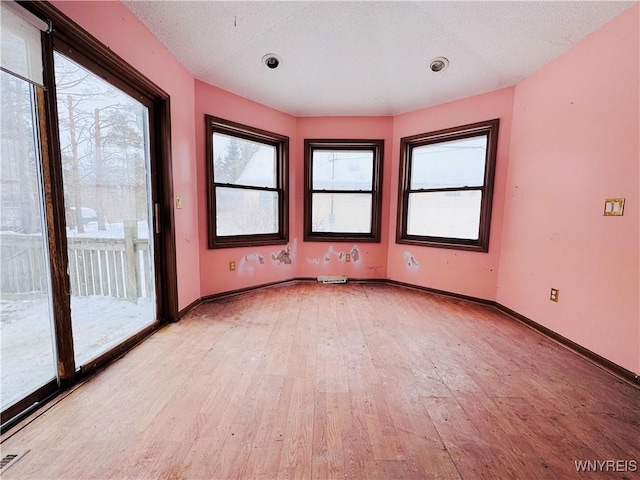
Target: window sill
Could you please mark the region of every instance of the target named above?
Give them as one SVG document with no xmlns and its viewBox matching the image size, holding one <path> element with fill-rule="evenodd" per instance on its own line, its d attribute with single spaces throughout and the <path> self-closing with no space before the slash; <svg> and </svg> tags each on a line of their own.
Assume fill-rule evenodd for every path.
<svg viewBox="0 0 640 480">
<path fill-rule="evenodd" d="M 306 242 L 350 242 L 365 243 L 380 243 L 380 238 L 370 234 L 364 234 L 360 235 L 356 234 L 345 234 L 337 233 L 333 234 L 329 233 L 305 233 L 303 240 Z"/>
<path fill-rule="evenodd" d="M 236 248 L 262 246 L 283 245 L 289 243 L 287 238 L 268 236 L 261 237 L 253 236 L 248 236 L 246 237 L 231 237 L 223 239 L 209 239 L 208 245 L 208 249 Z"/>
<path fill-rule="evenodd" d="M 446 240 L 430 240 L 418 238 L 396 238 L 396 244 L 414 245 L 415 246 L 441 248 L 452 249 L 456 250 L 469 251 L 484 253 L 488 253 L 488 244 L 484 245 L 477 242 L 461 243 L 445 239 Z"/>
</svg>

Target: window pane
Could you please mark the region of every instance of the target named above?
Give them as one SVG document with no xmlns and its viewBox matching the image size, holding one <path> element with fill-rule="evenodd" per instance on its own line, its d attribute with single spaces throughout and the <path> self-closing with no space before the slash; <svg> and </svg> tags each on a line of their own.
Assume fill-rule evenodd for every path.
<svg viewBox="0 0 640 480">
<path fill-rule="evenodd" d="M 277 175 L 276 170 L 276 147 L 219 133 L 213 133 L 214 181 L 218 183 L 227 183 L 263 187 L 275 188 Z"/>
<path fill-rule="evenodd" d="M 372 190 L 373 166 L 373 152 L 365 150 L 361 151 L 337 151 L 315 150 L 313 154 L 313 189 L 320 190 L 363 190 L 368 191 Z"/>
<path fill-rule="evenodd" d="M 150 191 L 149 124 L 147 107 L 63 55 L 55 52 L 54 56 L 60 142 L 62 156 L 68 254 L 68 268 L 71 291 L 71 315 L 76 366 L 84 365 L 156 321 L 153 250 Z"/>
<path fill-rule="evenodd" d="M 473 240 L 478 239 L 479 233 L 480 208 L 482 195 L 480 191 L 456 191 L 452 192 L 426 192 L 409 194 L 407 226 L 407 235 L 413 235 L 465 239 Z"/>
<path fill-rule="evenodd" d="M 415 147 L 412 151 L 411 189 L 459 187 L 470 186 L 483 186 L 484 182 L 485 161 L 487 137 L 483 135 L 481 136 Z"/>
<path fill-rule="evenodd" d="M 216 235 L 221 236 L 264 234 L 273 234 L 279 231 L 278 207 L 278 194 L 274 192 L 234 188 L 216 187 Z"/>
<path fill-rule="evenodd" d="M 312 200 L 312 232 L 319 232 L 348 233 L 371 233 L 371 218 L 372 194 L 346 194 L 314 193 Z"/>
<path fill-rule="evenodd" d="M 54 353 L 50 303 L 49 263 L 39 174 L 40 164 L 39 144 L 35 141 L 37 130 L 32 92 L 34 88 L 27 83 L 2 71 L 0 75 L 0 88 L 2 104 L 0 111 L 0 343 L 0 410 L 4 410 L 12 404 L 54 379 L 57 375 L 56 358 Z"/>
</svg>

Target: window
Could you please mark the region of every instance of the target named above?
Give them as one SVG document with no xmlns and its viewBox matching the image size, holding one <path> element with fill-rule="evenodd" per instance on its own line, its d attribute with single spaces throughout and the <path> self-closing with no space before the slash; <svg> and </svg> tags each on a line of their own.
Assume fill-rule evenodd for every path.
<svg viewBox="0 0 640 480">
<path fill-rule="evenodd" d="M 488 252 L 488 246 L 499 119 L 487 121 L 439 131 L 402 138 L 400 156 L 400 195 L 398 219 L 397 242 L 403 243 Z"/>
<path fill-rule="evenodd" d="M 305 142 L 305 241 L 345 241 L 380 242 L 380 232 L 383 140 L 307 140 Z"/>
<path fill-rule="evenodd" d="M 268 132 L 207 115 L 206 120 L 207 138 L 208 208 L 209 221 L 208 248 L 216 248 L 287 243 L 288 238 L 287 158 L 288 154 L 288 137 Z"/>
</svg>

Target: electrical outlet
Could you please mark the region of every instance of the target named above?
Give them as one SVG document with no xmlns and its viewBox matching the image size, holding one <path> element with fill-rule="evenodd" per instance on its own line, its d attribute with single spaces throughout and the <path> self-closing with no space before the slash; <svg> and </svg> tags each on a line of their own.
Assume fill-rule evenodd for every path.
<svg viewBox="0 0 640 480">
<path fill-rule="evenodd" d="M 557 303 L 559 298 L 559 289 L 553 288 L 551 288 L 550 293 L 550 300 Z"/>
<path fill-rule="evenodd" d="M 234 261 L 230 261 L 229 264 L 229 271 L 235 271 L 236 269 L 236 262 Z"/>
<path fill-rule="evenodd" d="M 345 262 L 351 262 L 351 256 L 348 252 L 346 255 L 345 253 Z"/>
</svg>

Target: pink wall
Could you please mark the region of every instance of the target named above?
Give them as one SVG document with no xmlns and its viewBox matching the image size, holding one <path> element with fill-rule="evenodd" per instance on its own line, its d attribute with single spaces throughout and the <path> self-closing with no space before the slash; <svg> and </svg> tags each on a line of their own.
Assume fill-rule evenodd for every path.
<svg viewBox="0 0 640 480">
<path fill-rule="evenodd" d="M 297 148 L 296 129 L 296 118 L 196 80 L 195 87 L 195 108 L 196 158 L 198 177 L 199 233 L 200 237 L 200 281 L 203 296 L 273 282 L 294 278 L 299 260 L 295 238 L 295 221 L 297 209 L 302 207 L 296 200 L 298 193 L 296 189 L 297 182 L 296 157 Z M 207 249 L 207 229 L 205 135 L 205 113 L 289 137 L 290 158 L 289 191 L 290 242 L 288 246 L 291 253 L 292 264 L 283 263 L 275 258 L 287 245 L 235 248 Z M 229 271 L 229 261 L 236 261 L 236 271 Z"/>
<path fill-rule="evenodd" d="M 319 118 L 307 117 L 298 119 L 297 124 L 298 147 L 293 157 L 296 161 L 297 183 L 297 195 L 295 200 L 299 207 L 296 212 L 295 223 L 295 236 L 298 240 L 299 257 L 297 277 L 315 277 L 319 275 L 346 275 L 351 278 L 384 278 L 386 274 L 386 259 L 388 244 L 386 233 L 389 227 L 389 201 L 391 186 L 390 182 L 392 159 L 392 137 L 393 117 L 323 117 Z M 343 243 L 313 242 L 302 242 L 304 225 L 303 210 L 304 174 L 304 138 L 323 139 L 383 139 L 385 143 L 383 162 L 383 185 L 382 230 L 380 243 L 354 242 Z M 352 255 L 352 261 L 347 263 L 339 253 L 351 253 L 355 247 L 359 255 Z"/>
<path fill-rule="evenodd" d="M 394 121 L 391 175 L 390 218 L 388 234 L 389 242 L 387 276 L 394 280 L 494 301 L 498 276 L 504 200 L 512 114 L 513 87 L 501 90 L 397 116 Z M 488 253 L 474 252 L 395 244 L 398 190 L 400 138 L 486 120 L 500 118 L 491 229 Z"/>
<path fill-rule="evenodd" d="M 152 34 L 138 20 L 125 6 L 118 2 L 52 1 L 55 6 L 169 94 L 171 98 L 172 154 L 174 193 L 182 197 L 183 209 L 175 211 L 179 309 L 200 298 L 198 217 L 197 213 L 194 117 L 194 79 Z"/>
<path fill-rule="evenodd" d="M 634 372 L 640 372 L 639 249 L 639 82 L 639 7 L 635 5 L 564 54 L 517 85 L 515 92 L 511 143 L 497 301 L 597 353 Z M 603 204 L 607 197 L 626 197 L 623 217 L 603 217 Z M 550 287 L 560 288 L 559 303 L 549 302 Z"/>
</svg>

